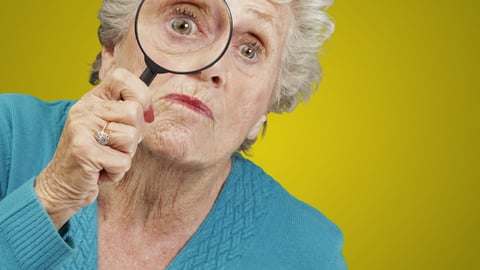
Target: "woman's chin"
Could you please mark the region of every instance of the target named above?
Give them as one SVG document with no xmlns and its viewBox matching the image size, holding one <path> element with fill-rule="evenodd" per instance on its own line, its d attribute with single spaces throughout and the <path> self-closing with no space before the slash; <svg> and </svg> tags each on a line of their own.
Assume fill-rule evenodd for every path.
<svg viewBox="0 0 480 270">
<path fill-rule="evenodd" d="M 162 159 L 170 160 L 174 162 L 184 160 L 187 155 L 187 146 L 185 142 L 178 139 L 173 136 L 165 136 L 166 134 L 162 134 L 159 136 L 153 134 L 151 135 L 147 135 L 142 142 L 142 146 L 146 148 L 151 154 Z"/>
</svg>

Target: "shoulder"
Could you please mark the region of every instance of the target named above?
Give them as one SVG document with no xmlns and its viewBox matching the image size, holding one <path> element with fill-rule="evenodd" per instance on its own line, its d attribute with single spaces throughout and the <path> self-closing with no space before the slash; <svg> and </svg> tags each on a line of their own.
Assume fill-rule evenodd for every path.
<svg viewBox="0 0 480 270">
<path fill-rule="evenodd" d="M 7 113 L 11 116 L 14 112 L 16 115 L 20 114 L 24 116 L 29 116 L 33 117 L 32 112 L 46 112 L 50 111 L 55 110 L 59 112 L 66 112 L 71 106 L 76 101 L 70 101 L 64 100 L 49 102 L 41 100 L 36 97 L 30 95 L 22 94 L 0 94 L 0 111 Z"/>
<path fill-rule="evenodd" d="M 318 269 L 339 269 L 332 266 L 343 262 L 342 250 L 343 244 L 343 235 L 338 226 L 320 211 L 290 195 L 282 186 L 278 185 L 268 205 L 269 213 L 264 224 L 264 229 L 261 238 L 266 237 L 271 239 L 271 243 L 276 243 L 271 247 L 286 260 L 284 264 L 290 264 L 294 267 L 309 269 L 314 266 Z"/>
<path fill-rule="evenodd" d="M 306 244 L 315 249 L 327 253 L 337 250 L 343 245 L 343 236 L 341 231 L 336 224 L 320 211 L 294 197 L 282 188 L 279 188 L 278 195 L 272 198 L 272 219 L 283 224 L 283 228 L 292 236 L 291 243 L 304 246 Z"/>
<path fill-rule="evenodd" d="M 15 94 L 0 94 L 0 124 L 4 130 L 10 130 L 11 132 L 20 131 L 14 135 L 18 136 L 27 135 L 31 140 L 33 135 L 43 131 L 47 128 L 54 128 L 53 132 L 57 132 L 63 128 L 63 125 L 70 108 L 74 103 L 74 101 L 64 101 L 66 100 L 50 102 L 43 101 L 35 97 L 29 95 Z"/>
<path fill-rule="evenodd" d="M 285 228 L 294 229 L 303 229 L 298 232 L 303 232 L 306 227 L 309 232 L 315 231 L 322 234 L 337 236 L 341 236 L 341 232 L 335 224 L 322 213 L 318 210 L 293 196 L 279 183 L 269 175 L 260 167 L 251 161 L 242 157 L 238 153 L 234 157 L 234 162 L 237 163 L 234 170 L 244 176 L 248 175 L 251 180 L 257 182 L 257 186 L 267 190 L 268 195 L 264 196 L 264 206 L 268 209 L 271 214 L 269 218 L 281 221 L 285 224 Z"/>
<path fill-rule="evenodd" d="M 270 193 L 263 203 L 266 213 L 264 220 L 259 222 L 256 238 L 252 247 L 247 253 L 247 257 L 259 266 L 263 263 L 278 264 L 278 269 L 344 269 L 345 265 L 342 254 L 343 238 L 342 232 L 331 220 L 318 210 L 294 197 L 277 182 L 256 165 L 248 161 L 244 161 L 244 167 L 255 172 L 258 177 L 255 181 L 262 181 Z"/>
</svg>

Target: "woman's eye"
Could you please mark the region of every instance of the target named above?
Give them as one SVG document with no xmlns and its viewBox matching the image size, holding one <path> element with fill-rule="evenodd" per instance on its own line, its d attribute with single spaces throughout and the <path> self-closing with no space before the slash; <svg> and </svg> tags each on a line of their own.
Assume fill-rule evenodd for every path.
<svg viewBox="0 0 480 270">
<path fill-rule="evenodd" d="M 198 18 L 201 13 L 197 7 L 190 6 L 189 4 L 185 6 L 176 7 L 174 11 L 174 16 L 171 20 L 171 28 L 177 33 L 183 35 L 187 35 L 194 34 L 198 29 L 197 24 L 199 19 Z"/>
<path fill-rule="evenodd" d="M 240 47 L 240 51 L 243 56 L 249 59 L 254 59 L 256 56 L 256 50 L 250 46 L 248 45 L 241 45 Z"/>
<path fill-rule="evenodd" d="M 184 18 L 176 18 L 172 20 L 171 25 L 172 29 L 176 32 L 182 35 L 188 35 L 192 33 L 196 28 L 196 25 L 192 20 Z"/>
</svg>

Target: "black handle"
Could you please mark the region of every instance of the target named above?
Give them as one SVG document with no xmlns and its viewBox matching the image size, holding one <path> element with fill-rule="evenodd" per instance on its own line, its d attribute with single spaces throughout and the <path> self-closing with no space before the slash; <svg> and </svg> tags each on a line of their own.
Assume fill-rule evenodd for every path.
<svg viewBox="0 0 480 270">
<path fill-rule="evenodd" d="M 148 86 L 149 86 L 155 77 L 156 75 L 156 73 L 152 72 L 148 66 L 146 68 L 140 77 L 141 80 Z"/>
</svg>

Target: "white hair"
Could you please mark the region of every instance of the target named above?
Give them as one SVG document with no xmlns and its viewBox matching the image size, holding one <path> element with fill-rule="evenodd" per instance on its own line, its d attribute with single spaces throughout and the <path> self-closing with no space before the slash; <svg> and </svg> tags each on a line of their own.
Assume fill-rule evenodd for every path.
<svg viewBox="0 0 480 270">
<path fill-rule="evenodd" d="M 312 85 L 317 86 L 320 82 L 322 73 L 317 54 L 323 44 L 330 36 L 335 28 L 330 16 L 324 11 L 333 4 L 333 0 L 271 0 L 277 3 L 289 3 L 293 15 L 292 21 L 287 31 L 286 44 L 282 57 L 276 90 L 270 104 L 269 111 L 280 113 L 293 110 L 300 101 L 308 101 L 312 93 Z"/>
<path fill-rule="evenodd" d="M 268 111 L 277 113 L 290 112 L 301 102 L 308 101 L 313 92 L 318 86 L 323 75 L 317 55 L 322 45 L 330 36 L 334 29 L 334 24 L 330 16 L 326 13 L 326 9 L 333 4 L 333 0 L 270 0 L 279 4 L 288 4 L 292 14 L 292 20 L 287 30 L 286 43 L 282 56 L 279 74 L 273 95 L 270 101 Z M 99 13 L 100 26 L 98 30 L 99 40 L 103 46 L 112 47 L 125 35 L 134 16 L 140 0 L 104 0 Z M 101 54 L 99 54 L 92 67 L 90 82 L 94 83 L 99 81 L 98 74 L 101 64 Z M 246 140 L 238 150 L 248 150 L 255 140 Z"/>
</svg>

